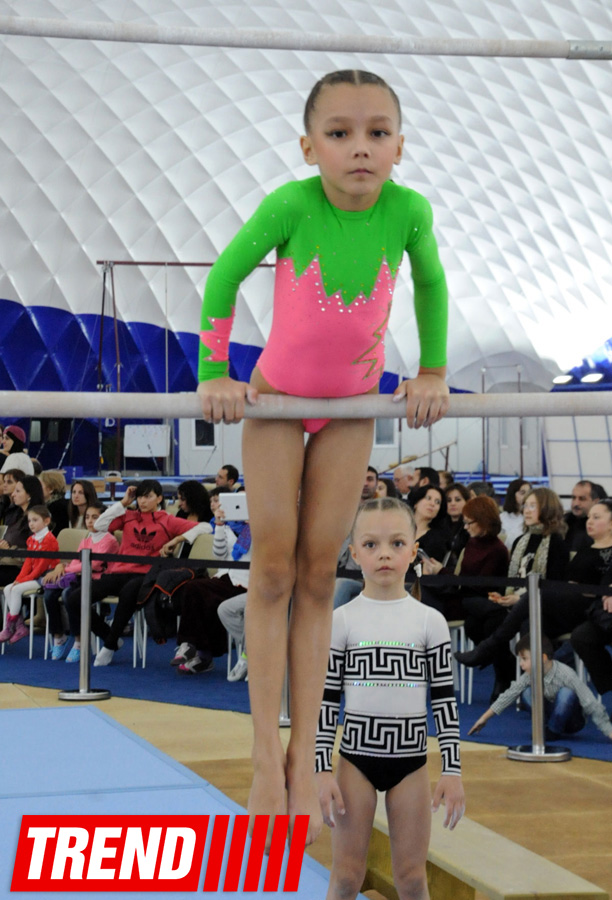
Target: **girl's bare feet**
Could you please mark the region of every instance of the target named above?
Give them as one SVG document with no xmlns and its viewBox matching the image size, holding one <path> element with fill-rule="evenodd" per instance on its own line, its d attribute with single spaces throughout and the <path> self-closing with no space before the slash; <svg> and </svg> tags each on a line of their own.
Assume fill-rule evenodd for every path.
<svg viewBox="0 0 612 900">
<path fill-rule="evenodd" d="M 314 843 L 322 830 L 323 820 L 318 794 L 318 788 L 314 772 L 314 753 L 307 758 L 307 762 L 300 764 L 294 763 L 288 754 L 287 771 L 287 811 L 290 817 L 289 825 L 290 839 L 296 815 L 309 815 L 309 822 L 306 840 L 306 845 Z"/>
<path fill-rule="evenodd" d="M 276 815 L 287 815 L 287 809 L 285 763 L 284 753 L 280 744 L 277 751 L 264 754 L 253 754 L 253 779 L 248 801 L 249 823 L 249 834 L 252 836 L 256 815 L 269 815 L 268 830 L 264 852 L 269 853 L 272 834 Z"/>
</svg>

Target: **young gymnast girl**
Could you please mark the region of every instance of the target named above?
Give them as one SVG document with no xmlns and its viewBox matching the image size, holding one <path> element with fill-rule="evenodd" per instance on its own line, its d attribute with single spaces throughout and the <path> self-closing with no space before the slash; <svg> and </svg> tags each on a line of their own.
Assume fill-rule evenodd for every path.
<svg viewBox="0 0 612 900">
<path fill-rule="evenodd" d="M 329 73 L 314 86 L 306 105 L 301 146 L 306 164 L 319 167 L 319 176 L 287 184 L 268 196 L 215 263 L 208 276 L 203 304 L 198 391 L 206 421 L 233 423 L 243 418 L 245 403 L 256 403 L 259 392 L 312 397 L 340 397 L 376 392 L 384 366 L 384 338 L 396 278 L 404 252 L 410 257 L 421 352 L 419 376 L 398 386 L 396 399 L 405 403 L 409 426 L 418 427 L 438 421 L 448 409 L 448 390 L 445 383 L 447 296 L 445 279 L 432 230 L 432 210 L 422 195 L 393 183 L 389 176 L 402 155 L 401 115 L 397 94 L 377 75 L 352 70 Z M 248 811 L 254 814 L 309 814 L 308 843 L 315 839 L 322 825 L 314 774 L 315 734 L 327 663 L 336 560 L 356 511 L 372 445 L 372 420 L 247 420 L 243 427 L 243 462 L 253 543 L 245 633 L 249 650 L 249 686 L 254 734 L 253 755 L 254 775 Z M 228 345 L 239 283 L 276 247 L 277 256 L 273 322 L 270 337 L 248 384 L 228 378 Z M 286 756 L 277 729 L 286 664 L 289 670 L 292 729 Z M 292 602 L 287 642 L 289 598 Z"/>
<path fill-rule="evenodd" d="M 365 874 L 368 847 L 377 801 L 377 790 L 385 792 L 394 882 L 400 900 L 427 900 L 426 859 L 429 840 L 431 811 L 445 801 L 445 827 L 453 828 L 463 815 L 465 801 L 460 774 L 458 714 L 453 686 L 450 637 L 446 621 L 440 613 L 408 596 L 404 584 L 405 574 L 416 553 L 415 522 L 406 504 L 389 497 L 367 501 L 361 506 L 353 526 L 351 550 L 364 575 L 363 594 L 334 612 L 330 656 L 317 737 L 317 774 L 324 820 L 332 827 L 333 861 L 327 900 L 349 900 L 359 894 Z M 432 803 L 426 763 L 428 687 L 442 756 L 442 773 L 434 792 Z M 333 777 L 331 763 L 342 690 L 345 694 L 344 726 L 337 777 Z"/>
</svg>

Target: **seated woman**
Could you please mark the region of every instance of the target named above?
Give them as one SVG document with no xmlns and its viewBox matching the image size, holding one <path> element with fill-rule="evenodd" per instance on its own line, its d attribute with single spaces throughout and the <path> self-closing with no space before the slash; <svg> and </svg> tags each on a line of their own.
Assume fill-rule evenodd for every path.
<svg viewBox="0 0 612 900">
<path fill-rule="evenodd" d="M 569 555 L 563 540 L 565 529 L 562 504 L 556 493 L 547 488 L 536 488 L 527 495 L 523 509 L 526 531 L 513 545 L 508 574 L 512 577 L 524 578 L 531 572 L 536 572 L 548 580 L 563 581 L 566 577 Z M 507 612 L 516 605 L 519 609 L 508 615 L 495 627 L 490 627 L 495 620 L 490 616 L 484 616 L 482 608 L 472 612 L 474 621 L 470 622 L 471 637 L 479 644 L 474 650 L 455 654 L 456 659 L 465 665 L 483 667 L 492 663 L 520 628 L 521 623 L 528 615 L 528 601 L 525 589 L 508 588 L 503 596 L 496 592 L 489 592 L 488 597 L 492 607 L 498 606 Z M 468 619 L 466 619 L 466 633 L 468 633 Z"/>
<path fill-rule="evenodd" d="M 85 529 L 85 517 L 87 508 L 97 501 L 97 493 L 92 482 L 84 479 L 80 479 L 73 482 L 70 489 L 70 498 L 68 502 L 68 510 L 69 528 Z"/>
<path fill-rule="evenodd" d="M 7 515 L 9 512 L 8 519 L 14 514 L 14 506 L 11 497 L 17 481 L 21 481 L 25 477 L 25 473 L 21 470 L 17 469 L 8 469 L 2 476 L 2 492 L 0 496 L 0 525 L 8 524 Z"/>
<path fill-rule="evenodd" d="M 67 488 L 65 479 L 62 472 L 55 470 L 45 470 L 39 475 L 42 486 L 45 502 L 51 514 L 53 525 L 51 530 L 56 537 L 62 529 L 69 528 L 68 501 L 65 496 Z"/>
<path fill-rule="evenodd" d="M 510 483 L 507 490 L 502 510 L 501 516 L 502 530 L 505 536 L 504 541 L 509 550 L 511 549 L 516 539 L 522 535 L 524 528 L 524 523 L 522 511 L 524 501 L 532 486 L 523 479 L 518 478 Z"/>
<path fill-rule="evenodd" d="M 179 485 L 177 493 L 179 509 L 176 514 L 177 518 L 194 523 L 205 522 L 209 523 L 213 515 L 210 498 L 207 490 L 201 483 L 195 480 L 188 480 Z M 189 556 L 189 543 L 182 542 L 179 557 Z"/>
<path fill-rule="evenodd" d="M 596 691 L 602 695 L 612 690 L 612 656 L 609 651 L 609 647 L 612 643 L 612 594 L 601 597 L 597 597 L 587 609 L 585 620 L 573 629 L 571 636 L 571 645 L 574 650 L 584 662 Z M 600 584 L 612 586 L 612 565 L 604 572 Z"/>
<path fill-rule="evenodd" d="M 429 556 L 439 560 L 443 559 L 448 550 L 449 539 L 443 527 L 446 515 L 446 502 L 444 494 L 441 488 L 430 484 L 411 490 L 408 501 L 413 510 L 416 526 L 416 539 L 420 549 Z"/>
<path fill-rule="evenodd" d="M 482 494 L 470 500 L 463 506 L 463 518 L 468 539 L 454 571 L 457 575 L 504 577 L 508 570 L 508 551 L 498 536 L 501 529 L 499 509 L 495 501 Z M 465 587 L 437 589 L 421 584 L 421 601 L 439 610 L 449 621 L 464 619 L 466 633 L 472 640 L 477 633 L 473 626 L 473 619 L 482 627 L 495 627 L 505 615 L 505 611 L 488 600 L 486 588 Z M 514 675 L 515 663 L 513 656 L 508 649 L 507 653 L 499 652 L 494 662 L 495 672 L 495 686 L 493 692 L 496 696 L 510 684 Z M 425 558 L 422 562 L 423 574 L 427 575 L 453 571 L 450 567 L 444 568 L 440 561 Z"/>
<path fill-rule="evenodd" d="M 2 438 L 2 447 L 0 454 L 5 457 L 0 471 L 4 474 L 7 470 L 16 468 L 21 470 L 27 475 L 34 475 L 34 467 L 31 459 L 25 450 L 26 435 L 22 428 L 16 425 L 9 425 L 4 431 Z"/>
<path fill-rule="evenodd" d="M 465 485 L 453 483 L 445 489 L 445 495 L 447 507 L 447 518 L 444 524 L 448 537 L 450 555 L 445 564 L 450 567 L 455 566 L 463 549 L 467 542 L 469 536 L 467 531 L 464 527 L 463 510 L 466 503 L 470 498 L 470 493 Z"/>
<path fill-rule="evenodd" d="M 13 549 L 26 549 L 27 541 L 31 532 L 28 524 L 27 513 L 31 507 L 43 505 L 43 495 L 41 483 L 35 476 L 26 475 L 15 482 L 11 497 L 12 506 L 7 512 L 5 520 L 8 529 L 0 543 L 0 551 L 9 551 Z M 0 586 L 4 586 L 14 581 L 23 566 L 23 558 L 5 556 L 0 559 Z"/>
<path fill-rule="evenodd" d="M 174 536 L 182 535 L 191 543 L 200 533 L 210 533 L 212 527 L 207 523 L 194 524 L 170 515 L 164 511 L 163 489 L 157 480 L 148 479 L 128 488 L 122 500 L 113 504 L 97 520 L 94 525 L 96 531 L 124 531 L 118 555 L 153 557 L 165 556 L 171 553 L 167 546 Z M 92 583 L 91 602 L 95 604 L 110 595 L 118 594 L 118 601 L 111 627 L 94 609 L 91 616 L 92 631 L 105 641 L 94 661 L 95 666 L 108 665 L 122 642 L 121 636 L 137 607 L 138 594 L 145 575 L 151 567 L 145 563 L 111 562 L 102 576 Z M 76 638 L 80 633 L 80 587 L 66 595 L 66 605 L 72 633 Z M 127 509 L 135 497 L 138 510 Z"/>
<path fill-rule="evenodd" d="M 392 478 L 379 477 L 376 490 L 376 497 L 386 497 L 397 498 L 399 495 Z"/>
<path fill-rule="evenodd" d="M 180 612 L 180 621 L 177 637 L 177 647 L 170 665 L 176 665 L 182 674 L 198 674 L 210 671 L 214 666 L 213 658 L 227 653 L 227 633 L 217 612 L 223 601 L 245 595 L 248 585 L 249 569 L 219 569 L 213 578 L 197 579 L 186 584 L 176 592 L 177 612 Z M 217 559 L 247 562 L 251 556 L 251 537 L 249 523 L 245 522 L 238 538 L 226 522 L 221 504 L 216 513 L 213 552 Z M 247 675 L 247 668 L 239 661 L 228 680 L 239 680 Z M 170 542 L 169 547 L 178 542 L 180 538 Z"/>
</svg>

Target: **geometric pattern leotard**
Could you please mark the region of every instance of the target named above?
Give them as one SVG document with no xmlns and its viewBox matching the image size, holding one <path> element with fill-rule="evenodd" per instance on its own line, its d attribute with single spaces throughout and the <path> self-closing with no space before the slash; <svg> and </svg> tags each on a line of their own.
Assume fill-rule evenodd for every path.
<svg viewBox="0 0 612 900">
<path fill-rule="evenodd" d="M 442 759 L 442 774 L 460 774 L 459 726 L 451 663 L 450 637 L 446 621 L 440 613 L 409 597 L 388 601 L 373 600 L 362 595 L 334 611 L 330 657 L 316 741 L 316 771 L 331 771 L 331 759 L 337 728 L 341 694 L 345 695 L 344 727 L 340 750 L 347 755 L 401 758 L 417 758 L 426 755 L 427 737 L 427 693 L 429 687 L 431 703 Z"/>
<path fill-rule="evenodd" d="M 328 201 L 318 176 L 284 185 L 265 198 L 212 267 L 207 280 L 202 314 L 199 381 L 227 375 L 229 339 L 239 284 L 274 247 L 277 257 L 272 328 L 258 365 L 266 380 L 276 389 L 291 394 L 312 397 L 339 397 L 365 393 L 377 384 L 384 369 L 384 340 L 396 277 L 404 252 L 409 256 L 414 287 L 415 307 L 423 367 L 437 367 L 446 363 L 447 288 L 432 228 L 432 212 L 428 201 L 418 193 L 388 181 L 383 186 L 377 202 L 368 210 L 355 212 L 339 210 Z"/>
</svg>

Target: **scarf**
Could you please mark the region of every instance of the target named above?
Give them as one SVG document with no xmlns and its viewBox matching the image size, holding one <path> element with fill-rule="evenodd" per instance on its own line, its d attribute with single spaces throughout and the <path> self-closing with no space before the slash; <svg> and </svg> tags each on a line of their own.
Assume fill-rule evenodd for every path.
<svg viewBox="0 0 612 900">
<path fill-rule="evenodd" d="M 519 539 L 512 553 L 508 573 L 509 577 L 516 577 L 520 575 L 520 566 L 528 544 L 532 535 L 542 535 L 543 529 L 543 525 L 539 524 L 530 527 Z M 550 543 L 550 535 L 542 537 L 540 542 L 536 550 L 532 566 L 530 571 L 538 573 L 545 578 L 546 573 Z M 520 593 L 513 588 L 508 588 L 506 593 Z"/>
</svg>

